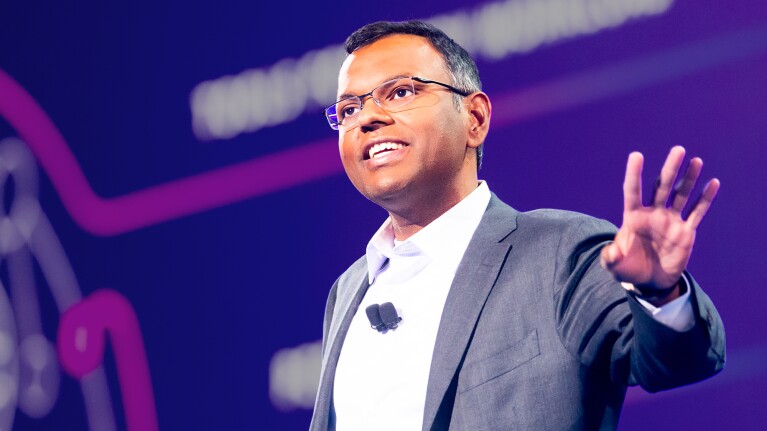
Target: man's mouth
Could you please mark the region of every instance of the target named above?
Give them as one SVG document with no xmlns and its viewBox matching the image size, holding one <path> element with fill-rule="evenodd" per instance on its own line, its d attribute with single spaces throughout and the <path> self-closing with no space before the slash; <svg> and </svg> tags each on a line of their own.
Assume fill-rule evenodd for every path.
<svg viewBox="0 0 767 431">
<path fill-rule="evenodd" d="M 382 142 L 374 145 L 369 149 L 366 155 L 368 159 L 373 159 L 388 153 L 394 151 L 404 148 L 405 146 L 404 144 L 393 142 Z"/>
</svg>

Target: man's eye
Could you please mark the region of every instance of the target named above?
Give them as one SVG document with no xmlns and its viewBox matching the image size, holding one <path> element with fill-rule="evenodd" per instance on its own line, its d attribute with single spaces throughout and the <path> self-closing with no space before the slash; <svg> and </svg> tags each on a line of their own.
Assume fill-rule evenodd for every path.
<svg viewBox="0 0 767 431">
<path fill-rule="evenodd" d="M 400 99 L 410 97 L 414 95 L 413 89 L 412 88 L 408 86 L 409 87 L 401 87 L 397 88 L 393 91 L 392 92 L 390 98 L 393 99 Z"/>
<path fill-rule="evenodd" d="M 359 105 L 355 104 L 348 104 L 343 106 L 339 106 L 338 109 L 339 118 L 342 122 L 345 118 L 356 115 L 359 111 Z"/>
</svg>

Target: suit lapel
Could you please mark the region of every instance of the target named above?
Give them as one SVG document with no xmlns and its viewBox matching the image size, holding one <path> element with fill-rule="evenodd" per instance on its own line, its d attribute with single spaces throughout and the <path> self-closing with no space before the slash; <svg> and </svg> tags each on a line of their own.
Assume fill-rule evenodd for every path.
<svg viewBox="0 0 767 431">
<path fill-rule="evenodd" d="M 442 403 L 446 396 L 453 396 L 451 386 L 463 359 L 465 351 L 470 343 L 477 320 L 501 270 L 511 247 L 510 242 L 502 242 L 516 227 L 516 211 L 502 202 L 493 195 L 486 211 L 459 265 L 444 307 L 433 354 L 430 371 L 424 415 L 423 430 L 430 430 L 433 425 L 449 420 L 452 408 L 439 412 Z M 452 403 L 452 399 L 445 401 Z"/>
<path fill-rule="evenodd" d="M 338 290 L 340 294 L 337 300 L 335 310 L 343 315 L 343 319 L 334 319 L 329 329 L 327 354 L 323 359 L 324 366 L 320 380 L 318 404 L 315 409 L 315 415 L 320 414 L 312 420 L 313 430 L 335 430 L 335 418 L 332 409 L 332 396 L 335 373 L 344 340 L 354 316 L 369 286 L 366 267 L 363 267 L 346 282 L 360 287 L 350 291 L 347 295 L 342 294 L 346 290 L 340 285 L 345 281 L 339 281 Z"/>
</svg>

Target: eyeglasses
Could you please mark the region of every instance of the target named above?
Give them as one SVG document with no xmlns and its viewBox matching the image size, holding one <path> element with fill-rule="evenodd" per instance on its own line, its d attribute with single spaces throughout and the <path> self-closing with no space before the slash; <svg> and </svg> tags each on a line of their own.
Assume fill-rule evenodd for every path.
<svg viewBox="0 0 767 431">
<path fill-rule="evenodd" d="M 365 100 L 369 95 L 378 106 L 388 111 L 392 111 L 405 105 L 416 99 L 420 92 L 422 85 L 417 85 L 416 82 L 420 84 L 435 84 L 446 88 L 453 92 L 462 96 L 467 96 L 472 93 L 463 91 L 444 83 L 413 76 L 393 79 L 383 83 L 369 92 L 358 96 L 345 97 L 324 110 L 325 115 L 332 129 L 337 131 L 341 126 L 348 128 L 358 124 L 360 113 L 364 106 Z"/>
</svg>

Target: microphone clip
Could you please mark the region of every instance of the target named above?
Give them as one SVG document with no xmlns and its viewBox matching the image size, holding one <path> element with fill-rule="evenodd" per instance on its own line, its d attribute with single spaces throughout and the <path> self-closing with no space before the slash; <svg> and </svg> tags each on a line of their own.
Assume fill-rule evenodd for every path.
<svg viewBox="0 0 767 431">
<path fill-rule="evenodd" d="M 398 316 L 396 309 L 390 301 L 382 304 L 372 304 L 366 308 L 366 313 L 372 328 L 379 332 L 384 333 L 397 328 L 400 321 L 402 321 L 402 317 Z"/>
</svg>

